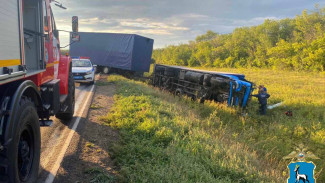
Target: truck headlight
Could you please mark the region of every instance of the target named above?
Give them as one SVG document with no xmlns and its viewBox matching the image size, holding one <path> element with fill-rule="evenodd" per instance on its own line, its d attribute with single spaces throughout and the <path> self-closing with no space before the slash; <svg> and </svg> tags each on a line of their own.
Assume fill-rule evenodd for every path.
<svg viewBox="0 0 325 183">
<path fill-rule="evenodd" d="M 92 73 L 91 69 L 90 71 L 87 71 L 86 74 L 88 75 L 92 74 Z"/>
</svg>

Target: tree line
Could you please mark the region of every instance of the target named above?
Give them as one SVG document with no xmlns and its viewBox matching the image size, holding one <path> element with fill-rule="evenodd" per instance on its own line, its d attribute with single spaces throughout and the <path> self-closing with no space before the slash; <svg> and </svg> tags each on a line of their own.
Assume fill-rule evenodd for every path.
<svg viewBox="0 0 325 183">
<path fill-rule="evenodd" d="M 195 41 L 191 41 L 187 44 L 182 44 L 154 50 L 153 55 L 153 61 L 156 63 L 172 65 L 178 65 L 194 67 L 232 67 L 239 68 L 243 67 L 248 68 L 254 67 L 261 68 L 288 69 L 293 70 L 325 71 L 325 7 L 320 9 L 317 4 L 313 11 L 304 10 L 301 15 L 298 15 L 294 18 L 289 18 L 278 20 L 265 20 L 263 24 L 257 26 L 236 28 L 232 33 L 226 34 L 220 34 L 210 30 L 205 34 L 196 37 Z"/>
</svg>

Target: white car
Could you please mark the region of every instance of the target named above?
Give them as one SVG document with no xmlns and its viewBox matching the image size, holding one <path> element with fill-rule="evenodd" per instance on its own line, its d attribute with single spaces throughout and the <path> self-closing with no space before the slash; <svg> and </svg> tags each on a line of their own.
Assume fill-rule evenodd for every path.
<svg viewBox="0 0 325 183">
<path fill-rule="evenodd" d="M 91 62 L 89 58 L 86 58 L 80 57 L 78 58 L 73 58 L 72 61 L 72 71 L 74 78 L 75 81 L 77 82 L 84 83 L 88 83 L 93 84 L 95 79 L 95 67 Z"/>
</svg>

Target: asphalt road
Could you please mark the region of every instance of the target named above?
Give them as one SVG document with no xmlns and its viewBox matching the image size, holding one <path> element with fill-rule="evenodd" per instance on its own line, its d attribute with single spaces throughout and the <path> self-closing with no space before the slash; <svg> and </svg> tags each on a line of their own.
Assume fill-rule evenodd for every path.
<svg viewBox="0 0 325 183">
<path fill-rule="evenodd" d="M 75 110 L 74 118 L 70 121 L 64 122 L 59 120 L 54 117 L 52 119 L 55 121 L 51 127 L 41 127 L 41 159 L 39 176 L 38 183 L 52 183 L 55 178 L 57 171 L 59 168 L 65 153 L 69 147 L 69 145 L 73 137 L 75 131 L 80 121 L 86 118 L 93 94 L 95 85 L 80 84 L 76 84 L 75 97 L 76 97 Z"/>
</svg>

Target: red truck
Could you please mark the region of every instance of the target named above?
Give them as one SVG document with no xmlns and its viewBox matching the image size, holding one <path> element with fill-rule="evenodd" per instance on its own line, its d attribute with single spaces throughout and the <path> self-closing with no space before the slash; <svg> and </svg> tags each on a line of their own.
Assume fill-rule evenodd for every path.
<svg viewBox="0 0 325 183">
<path fill-rule="evenodd" d="M 75 98 L 75 90 L 73 77 L 71 69 L 71 60 L 69 56 L 62 56 L 60 50 L 59 33 L 56 27 L 51 7 L 52 0 L 6 0 L 1 2 L 0 11 L 0 182 L 8 182 L 12 183 L 21 182 L 31 183 L 36 181 L 38 174 L 40 159 L 40 126 L 50 126 L 52 123 L 50 117 L 55 116 L 60 119 L 65 120 L 69 120 L 73 117 Z"/>
</svg>

